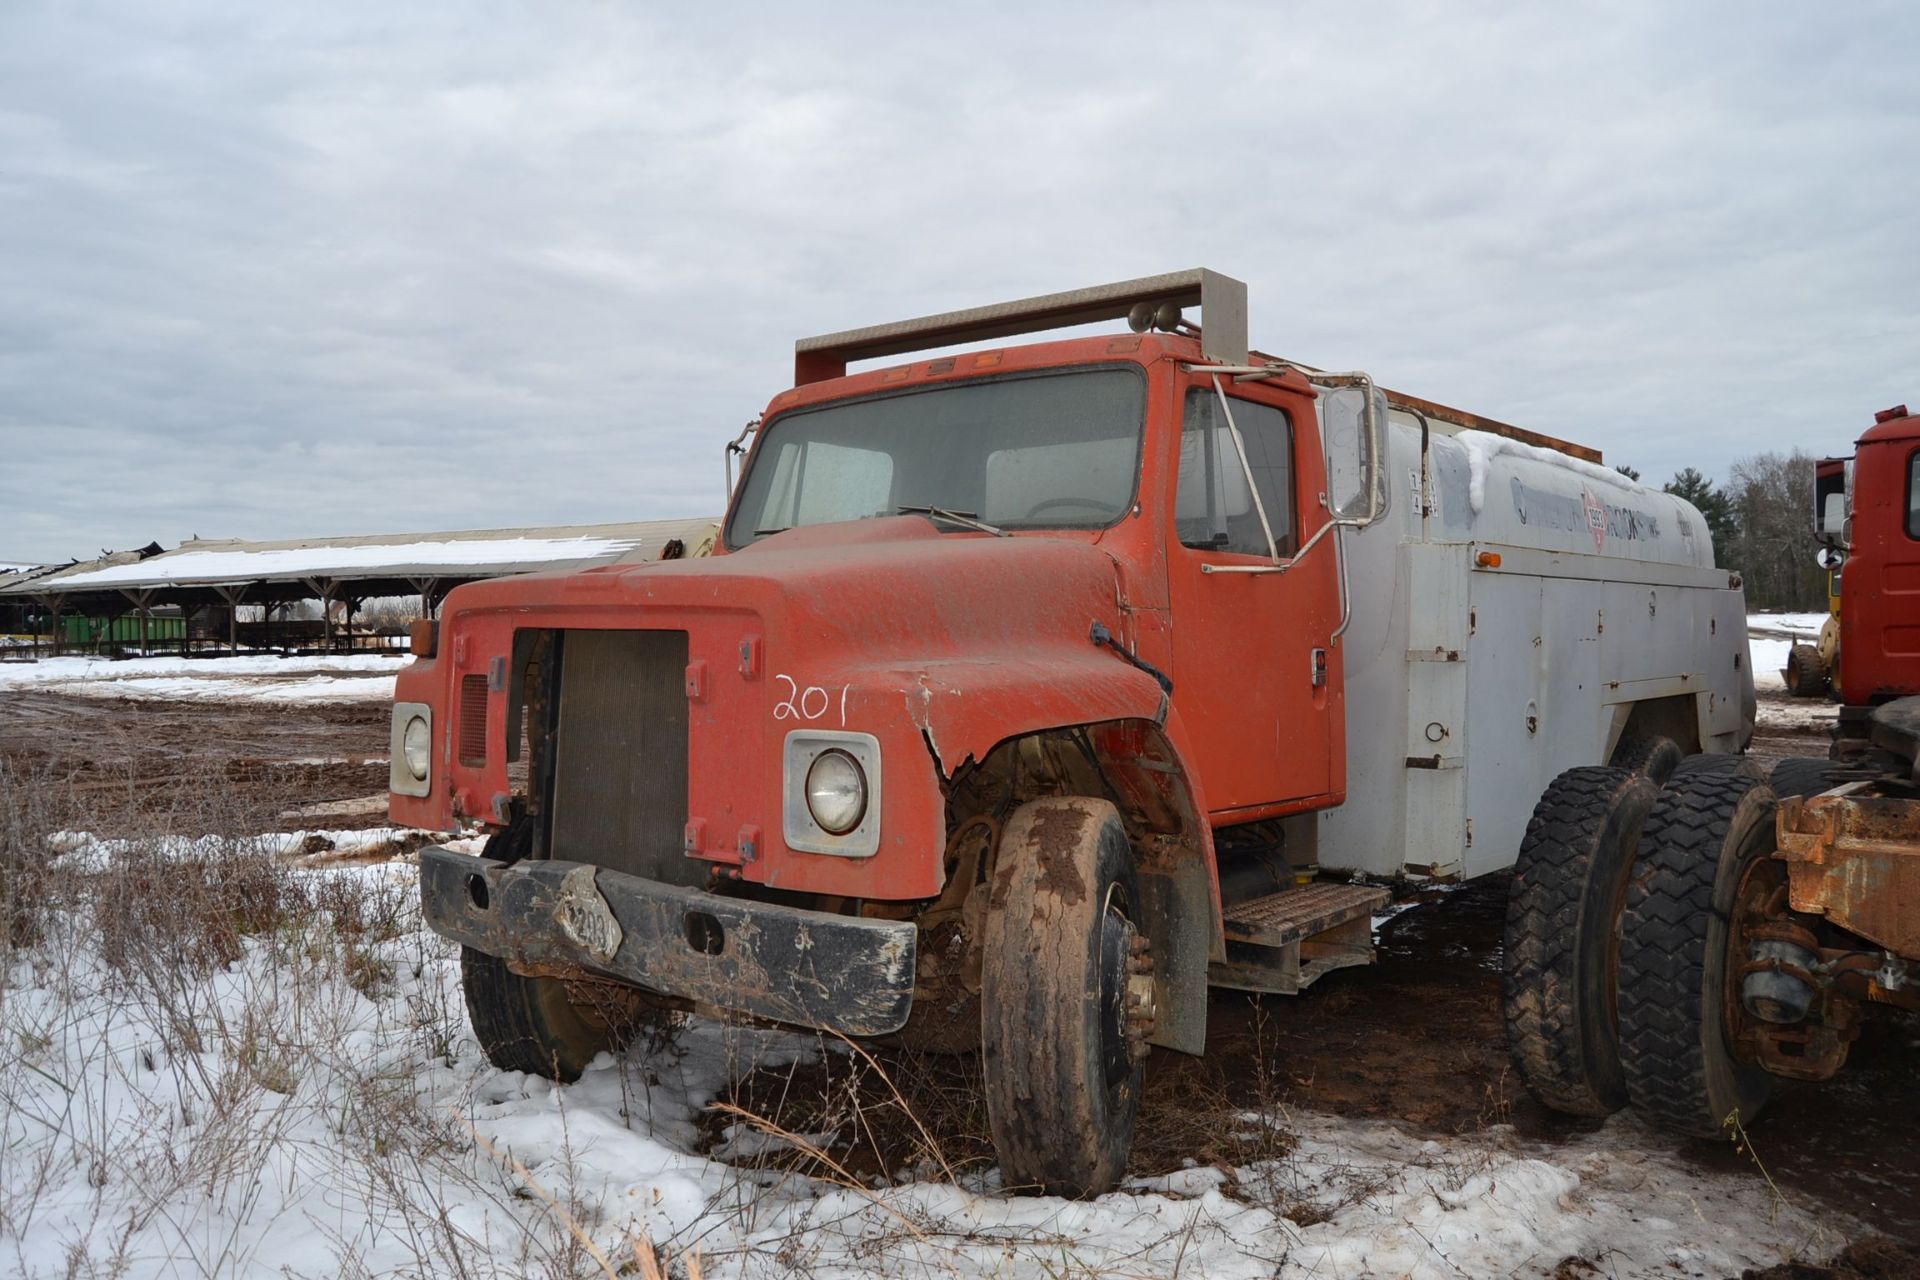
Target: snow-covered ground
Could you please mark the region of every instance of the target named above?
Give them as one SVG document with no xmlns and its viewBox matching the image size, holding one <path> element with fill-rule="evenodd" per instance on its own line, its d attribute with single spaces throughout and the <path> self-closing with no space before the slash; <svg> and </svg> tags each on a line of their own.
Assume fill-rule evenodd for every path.
<svg viewBox="0 0 1920 1280">
<path fill-rule="evenodd" d="M 1777 1201 L 1761 1173 L 1707 1174 L 1627 1114 L 1584 1137 L 1542 1144 L 1501 1125 L 1450 1138 L 1307 1111 L 1247 1112 L 1241 1123 L 1284 1133 L 1286 1155 L 1232 1168 L 1196 1161 L 1088 1203 L 1003 1194 L 992 1171 L 919 1169 L 884 1187 L 780 1172 L 754 1157 L 777 1139 L 741 1124 L 716 1159 L 701 1151 L 704 1112 L 743 1073 L 839 1051 L 815 1037 L 695 1021 L 596 1063 L 570 1087 L 492 1069 L 473 1042 L 463 1009 L 457 950 L 421 926 L 411 864 L 344 865 L 339 861 L 406 842 L 412 833 L 385 830 L 127 841 L 59 831 L 46 840 L 61 893 L 38 940 L 0 963 L 0 1273 L 24 1276 L 581 1276 L 631 1272 L 637 1239 L 659 1246 L 680 1276 L 697 1250 L 705 1276 L 1042 1275 L 1361 1277 L 1551 1276 L 1563 1258 L 1587 1258 L 1602 1274 L 1714 1277 L 1837 1249 L 1850 1225 L 1817 1206 Z M 272 858 L 312 909 L 273 917 L 221 964 L 132 964 L 99 907 L 115 877 L 144 866 L 171 890 L 181 864 Z M 0 692 L 28 687 L 89 695 L 264 700 L 388 697 L 403 656 L 55 661 L 0 667 Z M 1787 635 L 1817 632 L 1815 616 L 1753 618 L 1756 676 L 1783 665 Z M 816 1135 L 830 1155 L 846 1135 Z"/>
<path fill-rule="evenodd" d="M 284 658 L 270 655 L 201 659 L 170 656 L 117 660 L 77 656 L 48 657 L 32 663 L 0 663 L 0 693 L 25 688 L 90 697 L 149 699 L 196 699 L 271 703 L 391 700 L 394 675 L 412 659 L 405 654 L 343 654 Z"/>
<path fill-rule="evenodd" d="M 692 1020 L 657 1046 L 601 1058 L 571 1087 L 489 1067 L 469 1035 L 455 950 L 420 925 L 412 866 L 398 863 L 289 872 L 309 900 L 336 905 L 247 938 L 236 961 L 200 970 L 112 963 L 81 898 L 11 964 L 0 990 L 0 1269 L 23 1276 L 564 1276 L 604 1274 L 582 1240 L 622 1270 L 642 1237 L 682 1261 L 697 1249 L 706 1276 L 916 1276 L 1145 1275 L 1328 1277 L 1546 1276 L 1572 1255 L 1615 1275 L 1733 1276 L 1743 1267 L 1832 1252 L 1843 1224 L 1775 1200 L 1761 1176 L 1706 1175 L 1672 1158 L 1668 1142 L 1621 1116 L 1591 1136 L 1547 1147 L 1503 1127 L 1437 1140 L 1388 1125 L 1301 1112 L 1247 1113 L 1245 1126 L 1279 1126 L 1294 1143 L 1284 1157 L 1232 1169 L 1193 1164 L 1086 1203 L 1000 1193 L 993 1172 L 947 1177 L 931 1166 L 890 1187 L 780 1173 L 749 1157 L 770 1139 L 742 1131 L 731 1164 L 699 1153 L 700 1114 L 740 1073 L 832 1052 L 813 1037 Z M 136 850 L 73 838 L 95 878 L 139 862 Z M 161 853 L 218 856 L 190 843 Z"/>
</svg>

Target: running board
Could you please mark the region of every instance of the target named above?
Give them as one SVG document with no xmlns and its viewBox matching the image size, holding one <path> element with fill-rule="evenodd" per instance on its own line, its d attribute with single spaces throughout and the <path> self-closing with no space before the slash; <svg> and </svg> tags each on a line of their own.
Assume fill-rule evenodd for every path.
<svg viewBox="0 0 1920 1280">
<path fill-rule="evenodd" d="M 1209 984 L 1236 989 L 1285 994 L 1296 993 L 1332 970 L 1371 963 L 1373 956 L 1371 923 L 1374 912 L 1391 900 L 1388 890 L 1364 885 L 1321 883 L 1283 891 L 1234 905 L 1225 911 L 1223 922 L 1228 960 L 1209 965 Z"/>
</svg>

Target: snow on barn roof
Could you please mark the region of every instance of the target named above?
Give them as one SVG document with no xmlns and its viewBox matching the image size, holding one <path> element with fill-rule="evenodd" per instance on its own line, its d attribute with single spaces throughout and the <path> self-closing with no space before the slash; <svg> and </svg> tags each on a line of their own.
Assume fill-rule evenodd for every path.
<svg viewBox="0 0 1920 1280">
<path fill-rule="evenodd" d="M 330 539 L 263 541 L 196 538 L 171 551 L 128 562 L 80 564 L 24 582 L 0 584 L 0 592 L 60 593 L 220 586 L 272 582 L 297 583 L 482 578 L 603 563 L 657 559 L 670 542 L 678 539 L 687 555 L 708 551 L 718 529 L 714 519 L 687 519 L 613 524 L 359 536 Z"/>
</svg>

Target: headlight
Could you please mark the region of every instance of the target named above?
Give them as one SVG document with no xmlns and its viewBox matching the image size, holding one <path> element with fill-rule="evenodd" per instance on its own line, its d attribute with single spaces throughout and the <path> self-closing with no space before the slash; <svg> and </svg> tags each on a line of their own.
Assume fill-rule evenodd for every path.
<svg viewBox="0 0 1920 1280">
<path fill-rule="evenodd" d="M 410 718 L 405 725 L 403 736 L 403 752 L 406 768 L 413 778 L 423 781 L 427 779 L 430 765 L 431 739 L 427 719 L 417 715 Z"/>
<path fill-rule="evenodd" d="M 867 808 L 867 785 L 864 773 L 857 761 L 844 750 L 831 749 L 819 755 L 808 770 L 805 785 L 806 804 L 810 815 L 822 830 L 837 836 L 846 835 L 859 826 Z"/>
<path fill-rule="evenodd" d="M 879 740 L 871 734 L 838 730 L 795 729 L 787 733 L 783 748 L 781 820 L 784 843 L 789 850 L 851 858 L 871 857 L 879 852 L 881 814 L 886 800 Z"/>
</svg>

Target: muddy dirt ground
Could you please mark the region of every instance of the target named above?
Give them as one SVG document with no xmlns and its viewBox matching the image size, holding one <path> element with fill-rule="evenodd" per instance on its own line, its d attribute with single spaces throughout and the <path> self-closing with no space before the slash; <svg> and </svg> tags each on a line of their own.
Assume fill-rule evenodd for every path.
<svg viewBox="0 0 1920 1280">
<path fill-rule="evenodd" d="M 1378 965 L 1334 975 L 1301 997 L 1262 999 L 1224 991 L 1212 998 L 1206 1058 L 1157 1053 L 1150 1062 L 1137 1165 L 1237 1159 L 1251 1156 L 1224 1118 L 1240 1106 L 1274 1103 L 1394 1122 L 1438 1136 L 1511 1123 L 1522 1136 L 1552 1143 L 1594 1127 L 1547 1111 L 1526 1095 L 1509 1068 L 1499 1010 L 1498 983 L 1505 886 L 1497 881 L 1418 892 L 1419 905 L 1394 917 L 1381 930 Z M 360 828 L 384 823 L 388 710 L 382 702 L 273 706 L 121 701 L 16 691 L 0 698 L 0 753 L 17 767 L 56 768 L 90 795 L 96 832 L 122 834 L 165 805 L 172 781 L 216 772 L 248 805 L 287 828 Z M 1869 1027 L 1841 1078 L 1825 1086 L 1786 1084 L 1751 1133 L 1753 1148 L 1786 1197 L 1825 1204 L 1908 1246 L 1920 1247 L 1920 1024 L 1905 1018 Z M 943 1131 L 936 1135 L 952 1159 L 984 1156 L 985 1126 L 969 1086 L 970 1060 L 882 1056 Z M 1763 727 L 1753 752 L 1765 759 L 1825 753 L 1821 724 L 1806 705 L 1763 693 Z M 1674 1144 L 1702 1166 L 1752 1173 L 1752 1160 L 1728 1145 Z M 764 1105 L 768 1091 L 832 1090 L 832 1082 L 783 1076 L 745 1085 L 741 1102 Z M 888 1149 L 884 1133 L 868 1157 L 879 1171 L 911 1152 Z"/>
<path fill-rule="evenodd" d="M 233 810 L 256 815 L 275 829 L 353 829 L 385 825 L 389 708 L 385 702 L 266 704 L 125 700 L 11 689 L 0 696 L 0 756 L 20 769 L 49 771 L 89 800 L 89 829 L 100 835 L 133 835 L 170 807 L 183 782 L 222 778 Z"/>
</svg>

